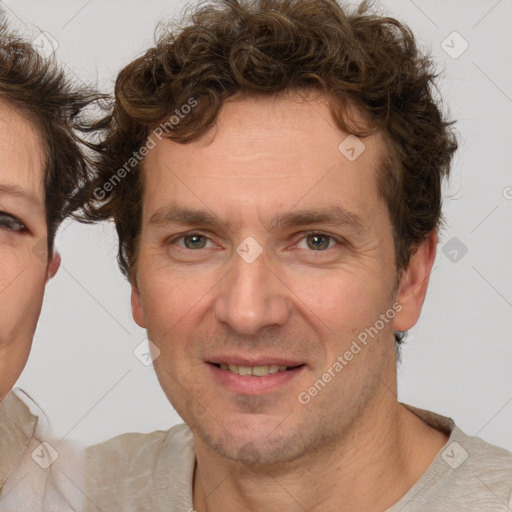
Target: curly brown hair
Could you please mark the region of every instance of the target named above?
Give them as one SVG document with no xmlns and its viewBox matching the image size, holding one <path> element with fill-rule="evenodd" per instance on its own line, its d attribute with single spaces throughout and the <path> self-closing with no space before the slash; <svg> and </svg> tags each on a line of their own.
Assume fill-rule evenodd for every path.
<svg viewBox="0 0 512 512">
<path fill-rule="evenodd" d="M 319 91 L 329 99 L 333 117 L 339 128 L 361 137 L 378 132 L 383 136 L 388 152 L 379 176 L 381 193 L 387 205 L 393 226 L 398 271 L 406 268 L 415 249 L 441 222 L 441 181 L 449 172 L 451 159 L 457 145 L 450 123 L 444 119 L 439 101 L 435 99 L 435 71 L 432 58 L 418 49 L 410 29 L 395 19 L 375 14 L 367 2 L 350 11 L 332 0 L 215 0 L 199 6 L 177 27 L 166 29 L 153 48 L 121 70 L 115 85 L 115 106 L 107 117 L 108 131 L 103 144 L 102 156 L 86 213 L 89 220 L 114 219 L 119 237 L 119 265 L 130 279 L 136 262 L 137 241 L 141 226 L 143 185 L 140 154 L 153 130 L 164 123 L 167 138 L 183 144 L 197 139 L 213 126 L 225 101 L 241 95 L 274 95 L 290 91 Z M 356 126 L 347 114 L 347 104 L 365 112 L 365 127 Z M 179 123 L 168 122 L 173 112 Z M 181 109 L 193 100 L 194 108 Z"/>
<path fill-rule="evenodd" d="M 86 108 L 106 98 L 83 87 L 73 86 L 54 60 L 45 58 L 38 53 L 31 44 L 10 30 L 5 19 L 0 19 L 0 100 L 6 103 L 31 122 L 42 139 L 45 153 L 44 186 L 47 229 L 47 242 L 48 256 L 52 253 L 56 231 L 63 220 L 69 216 L 73 216 L 84 204 L 86 197 L 86 186 L 92 175 L 92 157 L 95 146 L 86 140 L 87 134 L 92 133 L 99 129 L 92 117 L 90 121 L 86 120 L 84 114 Z"/>
</svg>

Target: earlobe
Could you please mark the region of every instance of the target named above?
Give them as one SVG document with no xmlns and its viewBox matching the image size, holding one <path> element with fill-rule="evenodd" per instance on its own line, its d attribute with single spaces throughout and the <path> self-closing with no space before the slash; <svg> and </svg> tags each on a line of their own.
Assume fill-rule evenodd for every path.
<svg viewBox="0 0 512 512">
<path fill-rule="evenodd" d="M 397 301 L 402 308 L 395 318 L 394 325 L 394 329 L 400 331 L 407 331 L 415 325 L 419 318 L 426 295 L 431 271 L 434 263 L 438 238 L 436 232 L 432 232 L 426 238 L 418 247 L 415 252 L 411 257 L 408 267 L 403 273 L 400 281 L 397 293 Z"/>
<path fill-rule="evenodd" d="M 60 267 L 61 261 L 61 257 L 59 253 L 58 252 L 54 252 L 48 265 L 47 274 L 47 281 L 48 281 L 54 277 Z"/>
<path fill-rule="evenodd" d="M 144 314 L 141 301 L 140 291 L 135 277 L 131 278 L 131 301 L 132 315 L 136 323 L 142 328 L 146 328 Z"/>
</svg>

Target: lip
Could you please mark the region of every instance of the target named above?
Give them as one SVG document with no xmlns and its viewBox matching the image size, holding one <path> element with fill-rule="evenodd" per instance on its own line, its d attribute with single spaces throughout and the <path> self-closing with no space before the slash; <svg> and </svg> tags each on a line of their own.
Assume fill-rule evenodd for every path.
<svg viewBox="0 0 512 512">
<path fill-rule="evenodd" d="M 236 394 L 251 395 L 257 395 L 268 394 L 278 390 L 295 378 L 300 375 L 305 368 L 305 364 L 297 363 L 288 364 L 289 361 L 278 359 L 260 359 L 257 363 L 249 362 L 245 359 L 229 358 L 228 361 L 243 361 L 239 363 L 231 362 L 227 364 L 236 364 L 239 366 L 263 366 L 273 364 L 284 366 L 295 366 L 288 370 L 282 371 L 262 377 L 249 375 L 239 375 L 227 370 L 222 370 L 214 364 L 214 361 L 209 361 L 206 365 L 211 373 L 215 381 L 223 387 Z M 227 362 L 226 359 L 221 362 Z"/>
<path fill-rule="evenodd" d="M 250 358 L 242 356 L 230 355 L 218 356 L 207 359 L 205 362 L 219 365 L 223 363 L 239 366 L 253 367 L 256 366 L 267 366 L 274 365 L 291 367 L 295 367 L 304 364 L 304 361 L 272 357 L 268 356 L 252 357 Z"/>
</svg>

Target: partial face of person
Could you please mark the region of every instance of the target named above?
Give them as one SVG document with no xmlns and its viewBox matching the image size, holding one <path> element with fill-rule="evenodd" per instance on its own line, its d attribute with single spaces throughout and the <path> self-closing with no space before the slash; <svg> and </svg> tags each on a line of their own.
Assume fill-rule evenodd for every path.
<svg viewBox="0 0 512 512">
<path fill-rule="evenodd" d="M 58 256 L 49 264 L 45 248 L 47 232 L 43 185 L 44 153 L 41 139 L 30 122 L 0 99 L 0 400 L 4 398 L 12 387 L 26 364 L 42 303 L 45 284 L 49 275 L 55 273 L 58 262 Z"/>
<path fill-rule="evenodd" d="M 302 102 L 286 97 L 275 99 L 242 99 L 226 104 L 214 129 L 200 140 L 184 145 L 165 140 L 159 141 L 144 162 L 143 223 L 132 295 L 133 316 L 160 352 L 153 364 L 167 397 L 205 446 L 226 457 L 249 463 L 274 463 L 292 460 L 347 432 L 368 405 L 391 394 L 395 357 L 393 328 L 404 331 L 416 321 L 421 300 L 410 300 L 410 286 L 405 275 L 398 288 L 391 221 L 378 189 L 377 174 L 385 147 L 378 136 L 357 140 L 336 128 L 324 97 Z"/>
</svg>

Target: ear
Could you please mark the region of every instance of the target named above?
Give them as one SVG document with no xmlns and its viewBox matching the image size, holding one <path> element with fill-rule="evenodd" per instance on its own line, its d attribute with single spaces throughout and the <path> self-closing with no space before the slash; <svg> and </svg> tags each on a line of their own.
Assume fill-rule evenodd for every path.
<svg viewBox="0 0 512 512">
<path fill-rule="evenodd" d="M 396 301 L 403 307 L 397 314 L 394 321 L 394 329 L 400 331 L 407 331 L 415 325 L 419 318 L 426 295 L 431 271 L 435 259 L 437 242 L 438 240 L 437 234 L 434 230 L 427 237 L 418 247 L 412 256 L 406 270 L 402 274 L 398 288 Z"/>
<path fill-rule="evenodd" d="M 131 301 L 132 315 L 136 323 L 142 328 L 146 327 L 145 321 L 145 317 L 142 305 L 141 297 L 136 278 L 136 275 L 130 279 L 131 285 Z"/>
<path fill-rule="evenodd" d="M 47 282 L 55 276 L 57 272 L 60 267 L 61 261 L 61 257 L 59 253 L 58 252 L 54 252 L 48 264 L 47 273 Z"/>
</svg>

